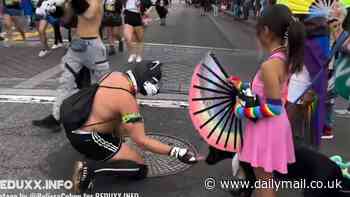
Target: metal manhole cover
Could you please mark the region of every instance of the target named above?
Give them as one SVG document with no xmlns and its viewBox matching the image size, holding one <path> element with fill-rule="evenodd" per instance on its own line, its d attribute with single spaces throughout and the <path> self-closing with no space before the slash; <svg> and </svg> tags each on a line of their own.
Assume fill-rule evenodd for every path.
<svg viewBox="0 0 350 197">
<path fill-rule="evenodd" d="M 148 177 L 159 177 L 163 176 L 172 175 L 186 170 L 192 166 L 188 165 L 181 162 L 178 159 L 167 156 L 155 154 L 148 151 L 141 150 L 135 143 L 130 140 L 127 136 L 125 139 L 127 144 L 134 148 L 140 154 L 141 154 L 149 168 Z M 193 145 L 182 139 L 177 137 L 162 134 L 158 133 L 147 133 L 148 136 L 161 142 L 173 146 L 184 147 L 197 154 L 198 152 Z"/>
</svg>

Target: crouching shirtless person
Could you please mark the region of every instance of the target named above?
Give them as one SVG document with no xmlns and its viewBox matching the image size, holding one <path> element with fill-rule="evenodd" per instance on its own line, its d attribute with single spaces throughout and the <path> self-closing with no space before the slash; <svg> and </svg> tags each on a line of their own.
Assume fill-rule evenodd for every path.
<svg viewBox="0 0 350 197">
<path fill-rule="evenodd" d="M 189 164 L 193 164 L 197 162 L 196 156 L 185 148 L 179 147 L 171 147 L 145 135 L 144 123 L 135 96 L 137 92 L 149 96 L 157 94 L 159 90 L 158 82 L 161 78 L 161 64 L 157 61 L 148 61 L 137 64 L 135 68 L 124 73 L 115 72 L 108 74 L 100 81 L 99 86 L 94 97 L 91 112 L 87 121 L 81 128 L 73 131 L 66 130 L 67 136 L 74 148 L 93 161 L 80 161 L 76 163 L 75 172 L 73 176 L 74 188 L 75 192 L 86 192 L 91 186 L 91 182 L 94 176 L 99 174 L 115 176 L 125 176 L 137 178 L 145 178 L 147 174 L 147 168 L 142 157 L 133 149 L 124 142 L 121 135 L 121 131 L 125 132 L 140 148 L 159 154 L 175 157 L 182 162 Z M 61 108 L 61 116 L 63 116 L 63 126 L 66 118 L 62 112 L 62 108 L 66 107 L 64 103 Z"/>
</svg>

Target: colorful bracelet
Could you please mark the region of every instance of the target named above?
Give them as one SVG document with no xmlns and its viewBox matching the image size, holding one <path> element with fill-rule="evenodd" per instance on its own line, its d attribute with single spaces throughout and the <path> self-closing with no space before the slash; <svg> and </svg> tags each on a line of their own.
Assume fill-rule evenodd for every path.
<svg viewBox="0 0 350 197">
<path fill-rule="evenodd" d="M 122 123 L 126 124 L 130 123 L 143 122 L 143 118 L 139 112 L 133 112 L 131 113 L 127 113 L 122 115 Z"/>
<path fill-rule="evenodd" d="M 279 99 L 267 99 L 267 101 L 266 103 L 259 106 L 253 107 L 245 107 L 241 105 L 237 105 L 235 108 L 235 114 L 241 118 L 244 117 L 251 119 L 260 119 L 266 117 L 271 117 L 280 115 L 282 111 L 282 101 Z"/>
</svg>

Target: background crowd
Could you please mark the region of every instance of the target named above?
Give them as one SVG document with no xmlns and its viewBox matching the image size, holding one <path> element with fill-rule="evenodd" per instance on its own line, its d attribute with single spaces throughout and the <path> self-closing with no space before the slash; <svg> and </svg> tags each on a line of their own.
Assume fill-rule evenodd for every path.
<svg viewBox="0 0 350 197">
<path fill-rule="evenodd" d="M 50 14 L 47 15 L 39 9 L 46 5 L 42 5 L 45 0 L 0 0 L 0 41 L 4 41 L 6 46 L 11 46 L 13 42 L 19 40 L 14 32 L 15 30 L 20 33 L 22 42 L 26 40 L 26 36 L 25 32 L 32 31 L 36 31 L 38 32 L 41 44 L 41 49 L 38 54 L 39 57 L 44 57 L 51 51 L 64 46 L 62 32 L 66 32 L 69 43 L 75 35 L 74 30 L 77 24 L 77 17 L 70 18 L 60 17 Z M 100 33 L 102 38 L 105 36 L 108 41 L 108 51 L 110 56 L 115 54 L 116 43 L 119 44 L 118 49 L 121 53 L 124 48 L 123 41 L 125 28 L 123 26 L 123 10 L 122 1 L 112 0 L 104 0 L 104 15 L 102 20 Z M 169 1 L 167 0 L 158 0 L 153 2 L 147 1 L 149 4 L 153 4 L 160 19 L 160 25 L 165 26 L 166 24 L 166 17 L 168 13 Z M 54 33 L 54 42 L 50 47 L 49 45 L 47 32 L 50 25 Z M 143 21 L 148 24 L 152 19 L 145 20 Z"/>
</svg>

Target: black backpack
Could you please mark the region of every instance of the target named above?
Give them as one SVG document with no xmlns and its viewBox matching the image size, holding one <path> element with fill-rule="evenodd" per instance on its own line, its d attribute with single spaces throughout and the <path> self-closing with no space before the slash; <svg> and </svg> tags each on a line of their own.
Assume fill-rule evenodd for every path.
<svg viewBox="0 0 350 197">
<path fill-rule="evenodd" d="M 109 73 L 97 83 L 88 86 L 83 88 L 76 93 L 65 99 L 62 103 L 60 110 L 60 120 L 64 128 L 67 132 L 75 130 L 82 127 L 89 117 L 92 109 L 94 98 L 99 87 L 102 87 L 118 89 L 123 89 L 121 88 L 117 88 L 105 86 L 100 86 L 100 83 L 112 73 Z"/>
</svg>

